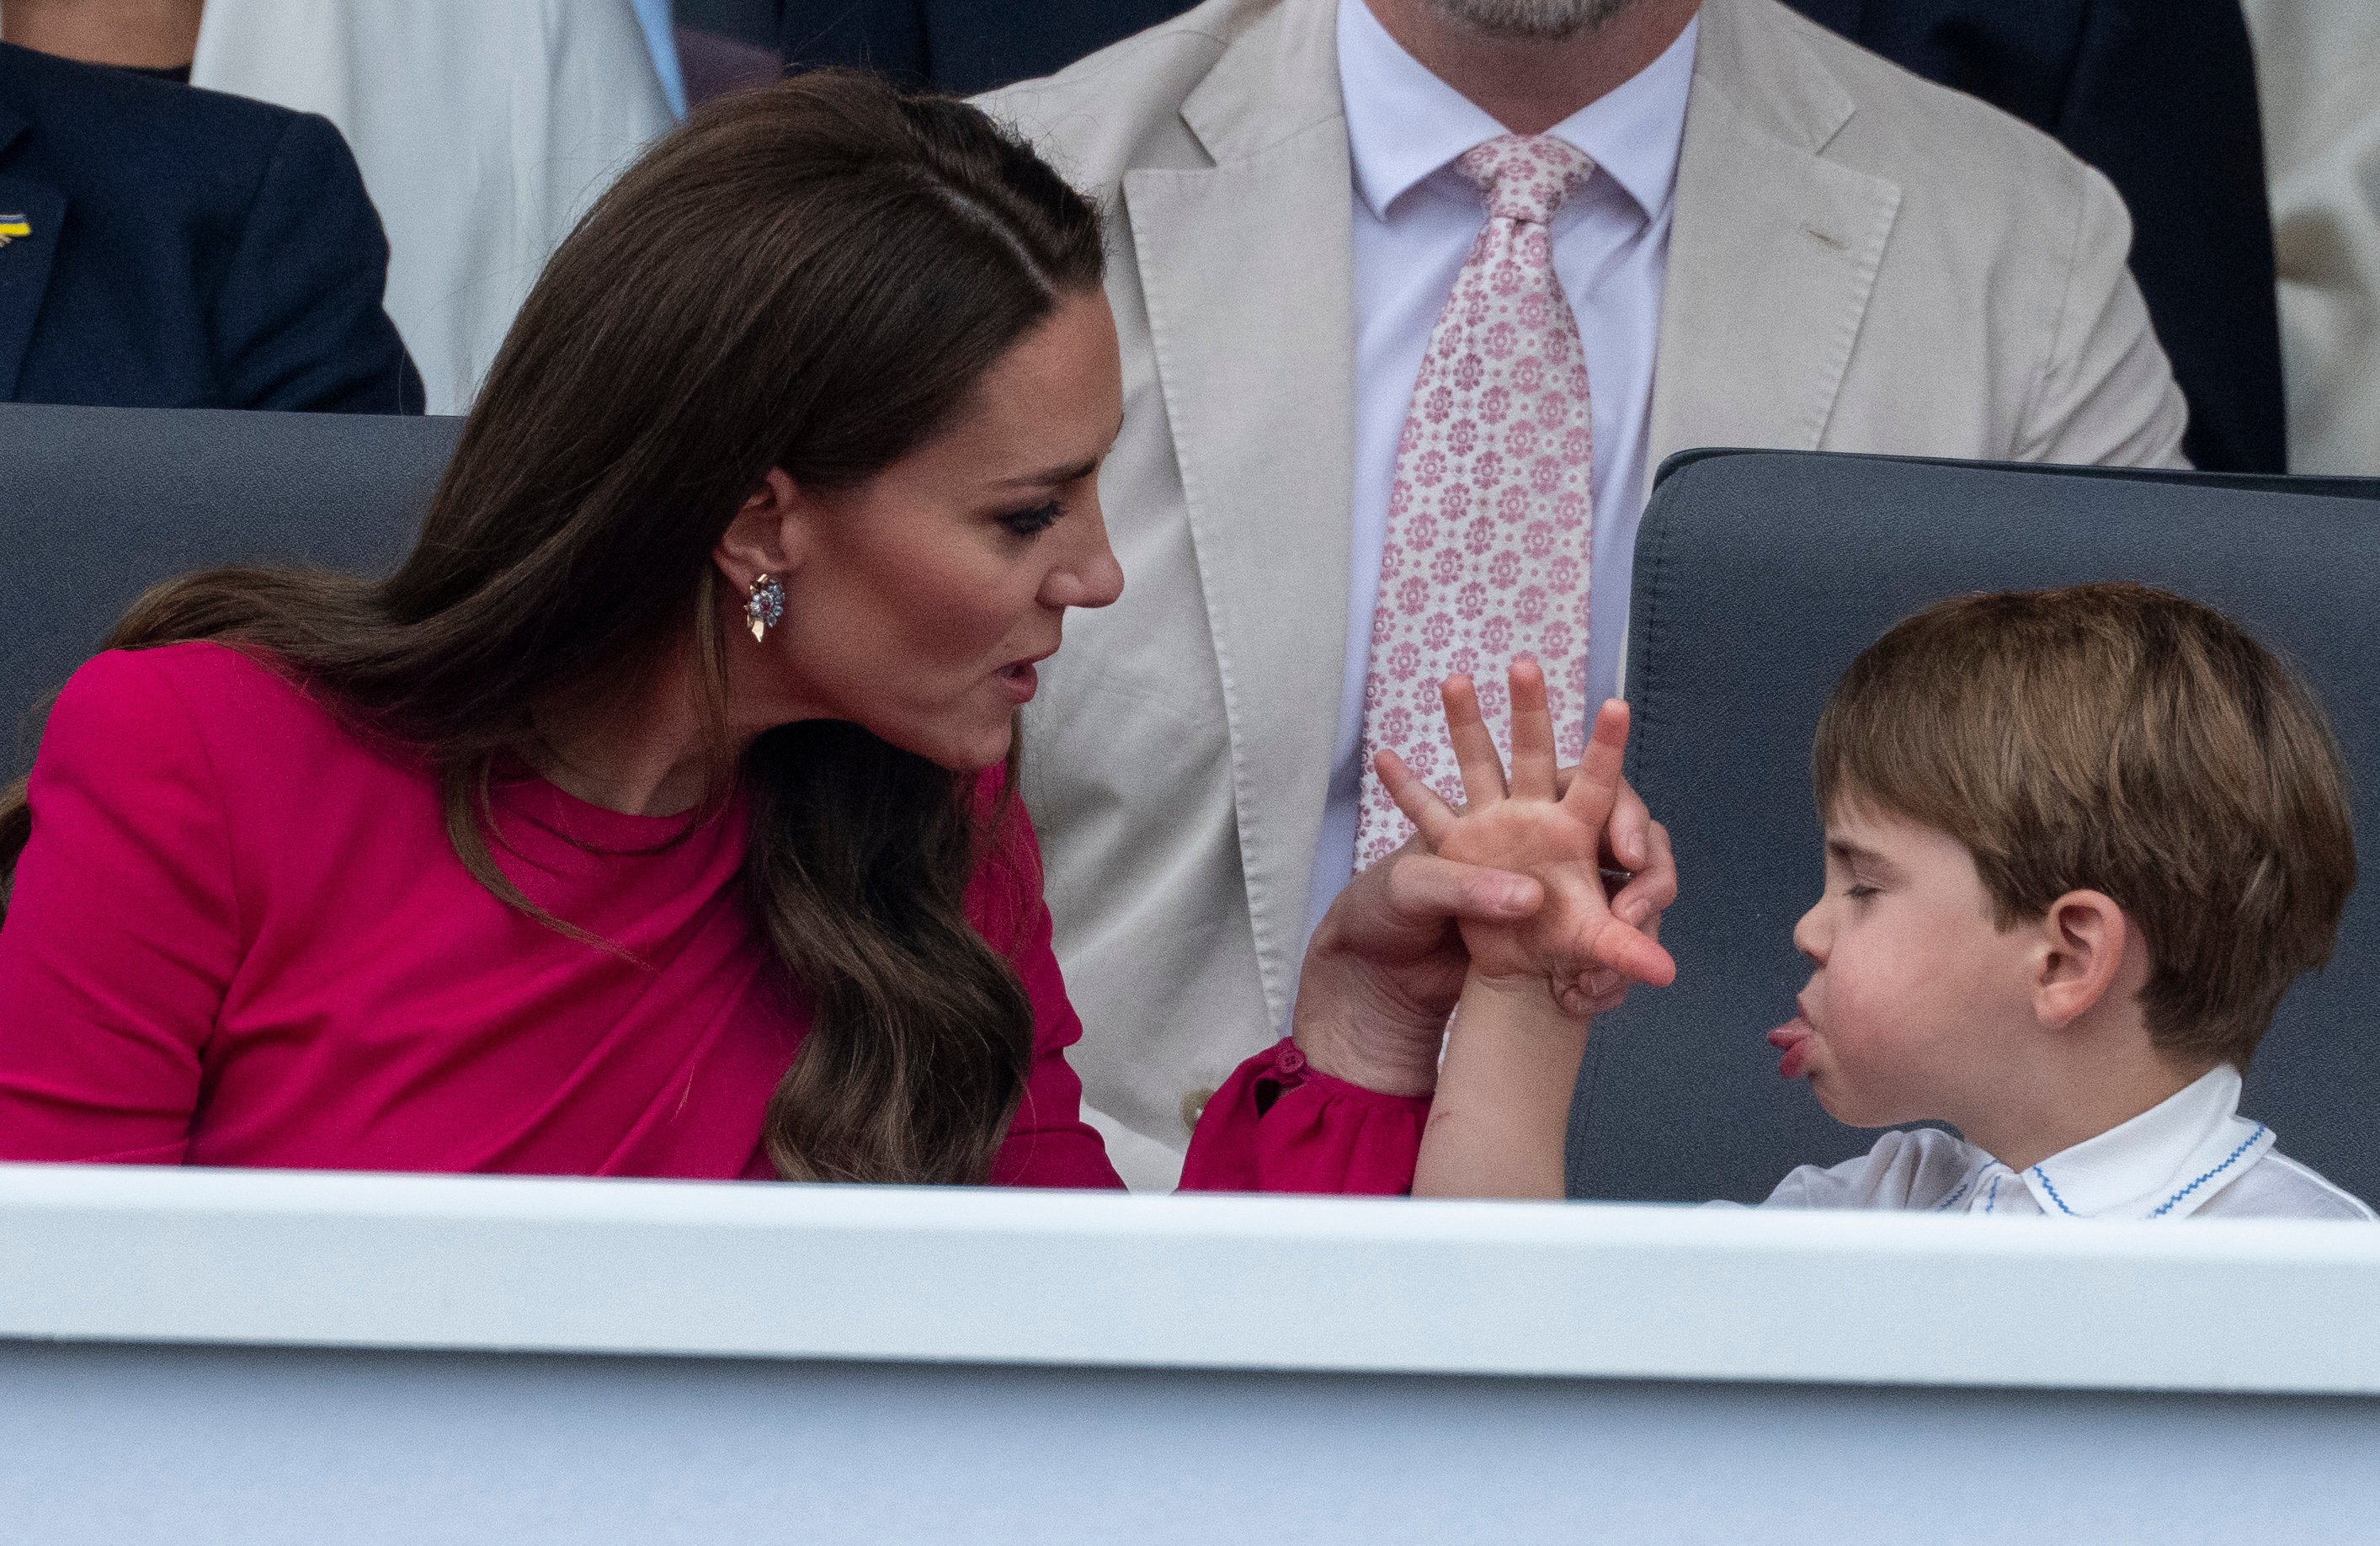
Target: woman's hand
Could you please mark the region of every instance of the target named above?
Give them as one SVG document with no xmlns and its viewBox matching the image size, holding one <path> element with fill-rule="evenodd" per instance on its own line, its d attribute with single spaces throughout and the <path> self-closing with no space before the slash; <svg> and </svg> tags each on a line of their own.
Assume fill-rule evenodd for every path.
<svg viewBox="0 0 2380 1546">
<path fill-rule="evenodd" d="M 1542 887 L 1542 903 L 1525 913 L 1462 917 L 1457 925 L 1473 970 L 1488 984 L 1530 982 L 1549 988 L 1567 1011 L 1580 1016 L 1597 1011 L 1611 982 L 1587 975 L 1600 969 L 1620 980 L 1663 987 L 1675 979 L 1675 964 L 1655 939 L 1615 914 L 1599 873 L 1601 851 L 1624 786 L 1620 776 L 1628 724 L 1625 703 L 1609 700 L 1598 712 L 1581 763 L 1563 789 L 1558 785 L 1553 727 L 1541 669 L 1524 658 L 1511 667 L 1513 762 L 1510 783 L 1468 677 L 1450 676 L 1441 689 L 1466 805 L 1459 813 L 1388 751 L 1376 763 L 1384 784 L 1433 854 L 1442 858 L 1530 877 Z M 1662 883 L 1674 895 L 1674 870 Z"/>
<path fill-rule="evenodd" d="M 1417 838 L 1355 877 L 1334 901 L 1308 944 L 1290 1027 L 1300 1051 L 1315 1067 L 1341 1078 L 1391 1095 L 1424 1095 L 1435 1087 L 1442 1035 L 1470 965 L 1459 929 L 1467 923 L 1506 924 L 1533 916 L 1544 904 L 1545 889 L 1536 880 L 1429 854 Z"/>
</svg>

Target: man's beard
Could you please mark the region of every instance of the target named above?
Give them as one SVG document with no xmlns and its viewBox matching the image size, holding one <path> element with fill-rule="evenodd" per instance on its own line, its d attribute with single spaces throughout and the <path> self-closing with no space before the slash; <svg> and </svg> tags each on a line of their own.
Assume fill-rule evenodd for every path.
<svg viewBox="0 0 2380 1546">
<path fill-rule="evenodd" d="M 1478 33 L 1497 37 L 1557 42 L 1600 28 L 1635 5 L 1638 0 L 1425 0 L 1428 6 L 1448 19 Z"/>
</svg>

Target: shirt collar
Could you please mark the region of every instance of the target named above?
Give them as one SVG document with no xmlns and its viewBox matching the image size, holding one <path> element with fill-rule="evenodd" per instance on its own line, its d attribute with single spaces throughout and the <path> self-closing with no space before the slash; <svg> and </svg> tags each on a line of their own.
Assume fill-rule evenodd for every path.
<svg viewBox="0 0 2380 1546">
<path fill-rule="evenodd" d="M 1356 188 L 1372 213 L 1382 220 L 1400 197 L 1476 145 L 1507 133 L 1493 117 L 1430 72 L 1398 43 L 1361 0 L 1338 0 L 1339 68 Z M 1636 75 L 1549 130 L 1586 154 L 1652 219 L 1668 205 L 1675 185 L 1699 24 L 1697 16 L 1664 53 Z"/>
<path fill-rule="evenodd" d="M 2022 1178 L 2045 1214 L 2141 1219 L 2184 1216 L 2195 1211 L 2251 1166 L 2275 1142 L 2270 1128 L 2236 1114 L 2242 1084 L 2239 1072 L 2228 1064 L 2217 1066 L 2164 1102 L 2117 1126 L 2040 1162 L 2024 1172 Z"/>
</svg>

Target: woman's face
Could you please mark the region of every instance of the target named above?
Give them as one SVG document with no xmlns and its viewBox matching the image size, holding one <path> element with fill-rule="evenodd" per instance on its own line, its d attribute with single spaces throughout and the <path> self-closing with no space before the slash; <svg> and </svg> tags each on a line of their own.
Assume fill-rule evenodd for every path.
<svg viewBox="0 0 2380 1546">
<path fill-rule="evenodd" d="M 891 743 L 956 771 L 986 767 L 1006 757 L 1015 712 L 1036 691 L 1036 663 L 1058 649 L 1066 608 L 1108 606 L 1122 593 L 1123 577 L 1108 541 L 1097 493 L 1097 470 L 1120 428 L 1122 395 L 1117 336 L 1104 295 L 1071 297 L 990 369 L 955 420 L 941 433 L 857 488 L 833 493 L 801 491 L 778 470 L 738 517 L 719 554 L 730 583 L 730 712 L 750 731 L 803 718 L 847 719 Z M 746 586 L 763 567 L 784 587 L 783 622 L 757 646 L 741 622 Z"/>
</svg>

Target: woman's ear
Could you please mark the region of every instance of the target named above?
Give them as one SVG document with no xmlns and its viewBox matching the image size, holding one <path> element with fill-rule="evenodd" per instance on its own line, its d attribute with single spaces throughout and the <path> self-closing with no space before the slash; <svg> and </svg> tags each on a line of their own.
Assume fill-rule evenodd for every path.
<svg viewBox="0 0 2380 1546">
<path fill-rule="evenodd" d="M 2046 1028 L 2061 1030 L 2107 998 L 2111 992 L 2138 991 L 2125 968 L 2133 931 L 2120 907 L 2104 893 L 2079 890 L 2060 896 L 2051 905 L 2041 924 L 2043 937 L 2034 991 L 2036 1016 Z"/>
<path fill-rule="evenodd" d="M 782 580 L 799 567 L 805 556 L 809 538 L 809 502 L 786 471 L 772 467 L 733 518 L 714 551 L 714 562 L 738 595 L 747 590 L 759 576 L 765 573 Z"/>
</svg>

